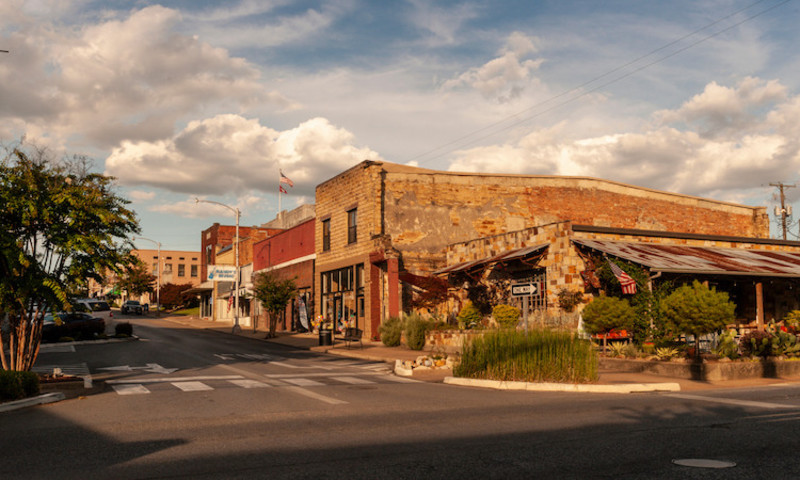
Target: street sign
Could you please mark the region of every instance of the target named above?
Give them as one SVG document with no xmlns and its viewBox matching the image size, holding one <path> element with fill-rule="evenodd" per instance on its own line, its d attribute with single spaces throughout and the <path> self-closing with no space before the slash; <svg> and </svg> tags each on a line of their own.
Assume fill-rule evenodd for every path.
<svg viewBox="0 0 800 480">
<path fill-rule="evenodd" d="M 234 281 L 236 276 L 236 266 L 218 265 L 208 265 L 208 272 L 207 276 L 208 280 L 215 281 Z"/>
<path fill-rule="evenodd" d="M 526 283 L 522 284 L 515 284 L 511 286 L 511 295 L 516 297 L 525 296 L 532 296 L 536 294 L 538 290 L 536 283 Z"/>
</svg>

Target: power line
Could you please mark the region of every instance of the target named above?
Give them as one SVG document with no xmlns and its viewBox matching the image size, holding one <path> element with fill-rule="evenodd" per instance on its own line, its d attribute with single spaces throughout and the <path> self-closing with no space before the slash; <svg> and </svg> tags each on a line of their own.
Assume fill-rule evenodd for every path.
<svg viewBox="0 0 800 480">
<path fill-rule="evenodd" d="M 567 95 L 577 92 L 603 78 L 607 77 L 659 52 L 679 43 L 732 17 L 767 0 L 760 0 L 706 25 L 622 65 L 618 66 L 579 85 L 564 91 L 532 106 L 479 129 L 473 131 L 444 144 L 417 155 L 407 161 L 413 161 L 427 156 L 435 152 L 442 151 L 426 160 L 417 162 L 421 164 L 429 162 L 455 150 L 447 148 L 459 144 L 459 149 L 469 146 L 568 104 L 600 89 L 622 80 L 651 66 L 664 61 L 697 45 L 711 39 L 775 9 L 792 0 L 783 0 L 736 23 L 700 39 L 662 57 L 638 67 L 631 71 L 567 99 L 548 108 L 504 126 L 492 132 L 461 143 L 475 135 L 502 125 L 509 121 Z"/>
</svg>

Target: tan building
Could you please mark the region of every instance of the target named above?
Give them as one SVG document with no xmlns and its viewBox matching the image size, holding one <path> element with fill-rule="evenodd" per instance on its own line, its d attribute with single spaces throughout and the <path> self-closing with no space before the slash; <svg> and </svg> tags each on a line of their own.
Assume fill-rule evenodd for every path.
<svg viewBox="0 0 800 480">
<path fill-rule="evenodd" d="M 724 236 L 734 232 L 739 236 L 766 239 L 768 235 L 769 220 L 765 208 L 740 205 L 643 188 L 595 178 L 443 172 L 382 162 L 365 161 L 317 186 L 316 192 L 316 304 L 321 314 L 337 320 L 354 319 L 370 338 L 378 338 L 378 326 L 385 319 L 404 311 L 419 288 L 418 279 L 452 264 L 448 259 L 448 245 L 564 222 L 595 227 Z M 487 256 L 498 255 L 501 251 L 488 252 Z"/>
<path fill-rule="evenodd" d="M 160 266 L 159 262 L 159 250 L 140 249 L 130 252 L 141 260 L 148 268 L 151 274 L 155 276 L 161 285 L 170 283 L 180 285 L 189 284 L 195 287 L 201 283 L 200 272 L 201 260 L 200 251 L 160 250 Z M 151 295 L 146 294 L 141 297 L 140 302 L 153 305 L 157 304 L 155 292 Z"/>
</svg>

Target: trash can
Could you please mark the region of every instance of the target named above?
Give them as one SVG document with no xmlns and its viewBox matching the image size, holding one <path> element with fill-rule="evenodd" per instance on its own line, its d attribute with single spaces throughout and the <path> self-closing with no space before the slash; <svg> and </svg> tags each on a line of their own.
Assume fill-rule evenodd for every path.
<svg viewBox="0 0 800 480">
<path fill-rule="evenodd" d="M 319 345 L 321 346 L 328 345 L 332 345 L 332 329 L 324 329 L 320 328 L 319 331 Z"/>
</svg>

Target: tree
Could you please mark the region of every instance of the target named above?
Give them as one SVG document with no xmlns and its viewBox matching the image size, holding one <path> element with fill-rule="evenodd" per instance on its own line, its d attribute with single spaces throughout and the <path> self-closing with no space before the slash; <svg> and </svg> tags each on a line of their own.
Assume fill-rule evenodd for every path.
<svg viewBox="0 0 800 480">
<path fill-rule="evenodd" d="M 131 256 L 130 262 L 125 266 L 124 271 L 118 278 L 116 285 L 118 289 L 126 291 L 129 296 L 139 297 L 144 294 L 152 292 L 155 288 L 156 276 L 152 275 L 147 266 L 142 260 L 135 256 Z"/>
<path fill-rule="evenodd" d="M 267 338 L 274 338 L 275 334 L 278 318 L 285 309 L 290 300 L 297 295 L 297 288 L 294 279 L 280 279 L 270 272 L 264 272 L 256 276 L 253 288 L 253 297 L 258 300 L 266 311 L 268 316 L 269 328 Z"/>
<path fill-rule="evenodd" d="M 160 297 L 161 305 L 166 309 L 172 309 L 180 306 L 184 306 L 192 303 L 196 295 L 183 293 L 192 288 L 192 283 L 182 284 L 167 283 L 162 286 L 160 290 Z"/>
<path fill-rule="evenodd" d="M 610 331 L 614 329 L 630 329 L 634 323 L 636 317 L 636 313 L 627 300 L 603 295 L 594 299 L 586 306 L 582 312 L 584 327 L 591 334 L 603 334 L 603 348 L 606 349 L 607 340 L 607 336 Z"/>
<path fill-rule="evenodd" d="M 724 292 L 717 292 L 715 288 L 710 288 L 695 280 L 691 286 L 683 285 L 675 290 L 661 302 L 661 307 L 669 325 L 677 332 L 694 335 L 695 341 L 695 351 L 699 356 L 699 337 L 703 335 L 723 329 L 727 324 L 732 323 L 735 317 L 735 304 L 729 301 L 729 295 Z"/>
<path fill-rule="evenodd" d="M 68 293 L 76 285 L 83 285 L 91 278 L 101 282 L 105 268 L 117 272 L 125 262 L 131 245 L 127 237 L 140 231 L 134 212 L 126 207 L 129 202 L 112 192 L 113 178 L 88 172 L 89 160 L 77 156 L 56 161 L 46 150 L 20 144 L 0 160 L 0 241 L 0 318 L 7 317 L 9 331 L 6 339 L 0 343 L 0 357 L 3 369 L 26 371 L 32 367 L 38 355 L 44 314 L 48 311 L 59 310 L 69 306 Z"/>
</svg>

